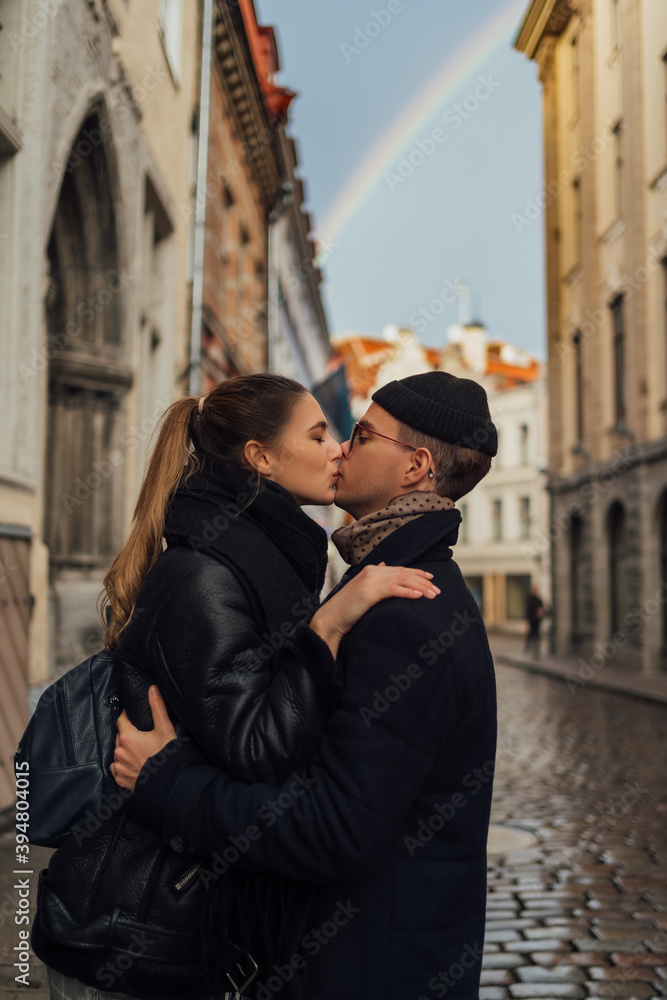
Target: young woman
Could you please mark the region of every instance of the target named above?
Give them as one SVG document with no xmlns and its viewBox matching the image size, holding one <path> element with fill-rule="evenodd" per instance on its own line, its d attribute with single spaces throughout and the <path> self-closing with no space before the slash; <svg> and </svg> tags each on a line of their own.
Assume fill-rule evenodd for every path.
<svg viewBox="0 0 667 1000">
<path fill-rule="evenodd" d="M 326 561 L 326 534 L 299 506 L 333 502 L 341 449 L 332 439 L 318 402 L 298 383 L 278 375 L 256 374 L 219 383 L 206 398 L 179 400 L 167 410 L 139 495 L 131 535 L 105 578 L 105 642 L 116 653 L 123 703 L 131 721 L 140 728 L 153 728 L 146 691 L 156 682 L 184 738 L 193 738 L 210 761 L 224 766 L 235 779 L 281 783 L 293 772 L 295 797 L 328 715 L 338 701 L 344 681 L 335 655 L 341 638 L 368 608 L 386 597 L 435 597 L 429 573 L 398 567 L 369 567 L 319 608 Z M 124 803 L 71 834 L 41 876 L 32 948 L 48 967 L 52 1000 L 111 1000 L 116 997 L 213 998 L 232 991 L 252 996 L 252 979 L 288 949 L 308 912 L 309 887 L 243 870 L 243 838 L 261 835 L 261 825 L 278 817 L 259 817 L 256 828 L 240 831 L 233 857 L 187 858 L 177 840 L 166 847 L 132 815 L 131 804 Z"/>
</svg>

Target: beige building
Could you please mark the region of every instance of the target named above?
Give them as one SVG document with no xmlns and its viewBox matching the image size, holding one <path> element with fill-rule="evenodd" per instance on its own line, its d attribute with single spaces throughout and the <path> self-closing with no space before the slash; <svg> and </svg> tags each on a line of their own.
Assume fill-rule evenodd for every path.
<svg viewBox="0 0 667 1000">
<path fill-rule="evenodd" d="M 609 664 L 649 673 L 667 666 L 667 188 L 667 5 L 661 0 L 533 0 L 524 18 L 514 45 L 537 63 L 543 88 L 545 178 L 543 191 L 518 208 L 512 219 L 517 234 L 540 218 L 545 225 L 547 266 L 551 520 L 548 534 L 552 542 L 555 652 L 585 658 L 594 670 Z"/>
<path fill-rule="evenodd" d="M 59 2 L 4 0 L 0 38 L 0 418 L 0 685 L 0 808 L 14 798 L 10 760 L 27 712 L 26 685 L 73 665 L 101 645 L 96 603 L 104 571 L 127 531 L 150 437 L 160 413 L 186 385 L 189 335 L 189 291 L 186 280 L 188 210 L 192 200 L 191 145 L 193 110 L 197 104 L 199 27 L 183 0 Z"/>
</svg>

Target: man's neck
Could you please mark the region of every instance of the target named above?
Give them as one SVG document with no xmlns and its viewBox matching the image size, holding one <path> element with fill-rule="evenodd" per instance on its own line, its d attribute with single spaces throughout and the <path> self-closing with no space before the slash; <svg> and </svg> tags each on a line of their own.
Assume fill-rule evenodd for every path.
<svg viewBox="0 0 667 1000">
<path fill-rule="evenodd" d="M 390 495 L 382 502 L 375 501 L 373 505 L 370 505 L 366 508 L 362 507 L 356 510 L 347 510 L 347 512 L 353 516 L 355 520 L 359 520 L 365 516 L 376 513 L 387 508 L 391 502 L 401 496 L 418 491 L 426 493 L 435 494 L 435 490 L 420 486 L 410 489 L 399 490 Z"/>
</svg>

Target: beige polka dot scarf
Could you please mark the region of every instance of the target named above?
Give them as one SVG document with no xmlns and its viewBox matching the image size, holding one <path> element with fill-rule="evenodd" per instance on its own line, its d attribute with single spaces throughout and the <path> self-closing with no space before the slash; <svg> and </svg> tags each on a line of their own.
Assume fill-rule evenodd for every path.
<svg viewBox="0 0 667 1000">
<path fill-rule="evenodd" d="M 423 491 L 415 491 L 396 497 L 382 510 L 366 515 L 349 525 L 340 528 L 332 533 L 332 539 L 343 559 L 353 566 L 361 562 L 370 551 L 393 532 L 413 519 L 429 512 L 452 509 L 455 505 L 451 499 L 438 496 L 435 492 Z"/>
</svg>

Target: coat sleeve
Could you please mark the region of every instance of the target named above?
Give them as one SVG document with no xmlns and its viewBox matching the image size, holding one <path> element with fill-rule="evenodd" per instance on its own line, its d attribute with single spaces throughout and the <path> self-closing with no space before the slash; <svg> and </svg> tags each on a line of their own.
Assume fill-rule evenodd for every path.
<svg viewBox="0 0 667 1000">
<path fill-rule="evenodd" d="M 305 610 L 268 642 L 250 613 L 247 596 L 231 570 L 218 563 L 209 562 L 188 572 L 168 594 L 154 624 L 151 654 L 154 677 L 172 711 L 177 715 L 210 763 L 226 768 L 238 780 L 281 783 L 294 768 L 310 762 L 332 708 L 338 703 L 343 687 L 343 670 L 326 645 L 304 620 Z"/>
<path fill-rule="evenodd" d="M 385 601 L 369 612 L 345 641 L 347 680 L 342 700 L 326 727 L 320 749 L 307 773 L 294 776 L 279 788 L 265 784 L 243 785 L 203 760 L 194 748 L 173 743 L 143 767 L 133 797 L 133 810 L 166 841 L 179 837 L 186 851 L 229 860 L 235 854 L 240 864 L 264 872 L 305 880 L 333 882 L 361 877 L 371 863 L 379 844 L 389 839 L 408 811 L 432 765 L 444 732 L 456 725 L 455 698 L 450 688 L 446 658 L 424 658 L 424 644 L 432 637 L 428 627 L 396 600 Z"/>
</svg>

